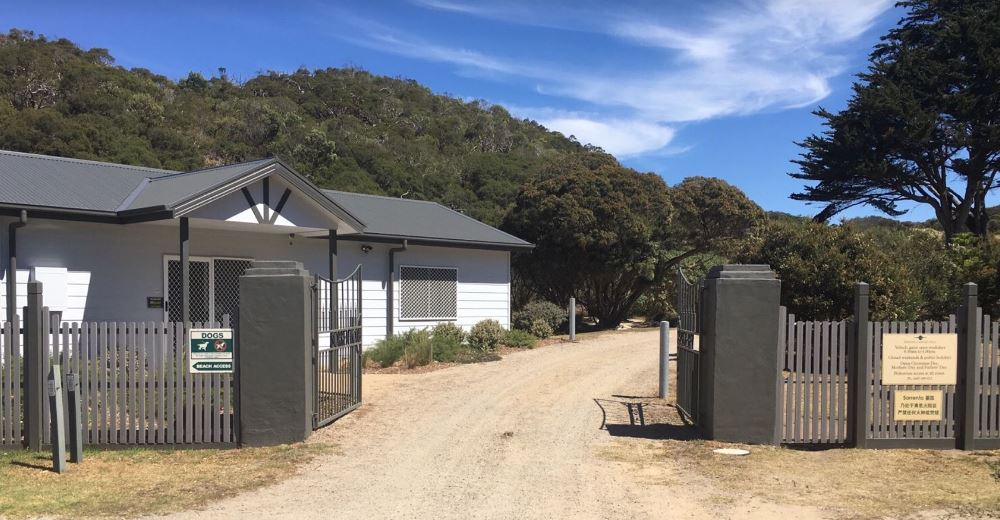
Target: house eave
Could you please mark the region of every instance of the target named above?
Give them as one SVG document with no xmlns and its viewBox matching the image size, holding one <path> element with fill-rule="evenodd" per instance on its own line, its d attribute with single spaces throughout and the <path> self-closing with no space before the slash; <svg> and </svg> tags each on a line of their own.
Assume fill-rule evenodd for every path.
<svg viewBox="0 0 1000 520">
<path fill-rule="evenodd" d="M 513 251 L 534 249 L 535 245 L 530 243 L 520 244 L 512 244 L 508 243 L 437 238 L 427 237 L 418 237 L 397 235 L 360 233 L 356 234 L 338 235 L 338 240 L 358 242 L 365 242 L 397 244 L 405 240 L 411 245 L 417 245 L 487 250 Z"/>
</svg>

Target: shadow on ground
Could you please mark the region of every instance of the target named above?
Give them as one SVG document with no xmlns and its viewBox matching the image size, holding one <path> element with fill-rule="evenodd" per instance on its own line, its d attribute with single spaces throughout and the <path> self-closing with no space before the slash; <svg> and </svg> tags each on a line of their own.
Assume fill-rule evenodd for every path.
<svg viewBox="0 0 1000 520">
<path fill-rule="evenodd" d="M 691 440 L 702 438 L 699 430 L 684 420 L 673 404 L 656 397 L 613 395 L 609 398 L 594 398 L 595 404 L 602 410 L 602 422 L 599 429 L 605 430 L 612 436 L 650 439 Z"/>
</svg>

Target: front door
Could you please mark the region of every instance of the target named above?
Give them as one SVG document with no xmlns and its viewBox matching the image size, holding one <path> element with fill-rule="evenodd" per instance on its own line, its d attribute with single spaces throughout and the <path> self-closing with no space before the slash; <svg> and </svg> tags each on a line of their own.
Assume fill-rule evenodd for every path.
<svg viewBox="0 0 1000 520">
<path fill-rule="evenodd" d="M 239 278 L 251 264 L 251 260 L 242 258 L 225 258 L 191 257 L 189 261 L 190 291 L 189 309 L 191 322 L 223 322 L 223 316 L 229 314 L 233 326 L 238 318 L 239 302 Z M 166 320 L 173 322 L 182 321 L 181 264 L 177 256 L 167 256 L 164 260 L 164 292 L 167 297 L 164 307 Z"/>
</svg>

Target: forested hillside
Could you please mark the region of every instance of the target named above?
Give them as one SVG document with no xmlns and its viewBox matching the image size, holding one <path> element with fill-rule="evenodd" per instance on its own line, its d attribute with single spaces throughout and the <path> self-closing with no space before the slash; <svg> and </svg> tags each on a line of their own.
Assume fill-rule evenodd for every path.
<svg viewBox="0 0 1000 520">
<path fill-rule="evenodd" d="M 222 68 L 216 77 L 205 78 L 195 72 L 177 82 L 145 69 L 124 69 L 105 49 L 82 49 L 66 39 L 50 40 L 27 31 L 11 30 L 0 42 L 0 148 L 21 151 L 183 170 L 277 155 L 322 187 L 439 201 L 497 226 L 524 181 L 574 156 L 602 154 L 601 162 L 615 160 L 597 149 L 581 145 L 534 122 L 514 118 L 502 107 L 435 94 L 415 81 L 377 76 L 358 69 L 299 70 L 293 73 L 268 72 L 239 83 L 230 80 Z"/>
</svg>

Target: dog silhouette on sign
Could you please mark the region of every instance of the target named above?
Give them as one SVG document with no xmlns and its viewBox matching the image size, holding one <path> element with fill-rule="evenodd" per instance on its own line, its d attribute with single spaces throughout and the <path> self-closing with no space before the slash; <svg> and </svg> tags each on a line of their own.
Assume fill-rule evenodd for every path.
<svg viewBox="0 0 1000 520">
<path fill-rule="evenodd" d="M 197 350 L 200 351 L 206 351 L 207 353 L 207 348 L 209 344 L 209 342 L 205 341 L 207 342 L 199 343 L 197 345 Z"/>
</svg>

